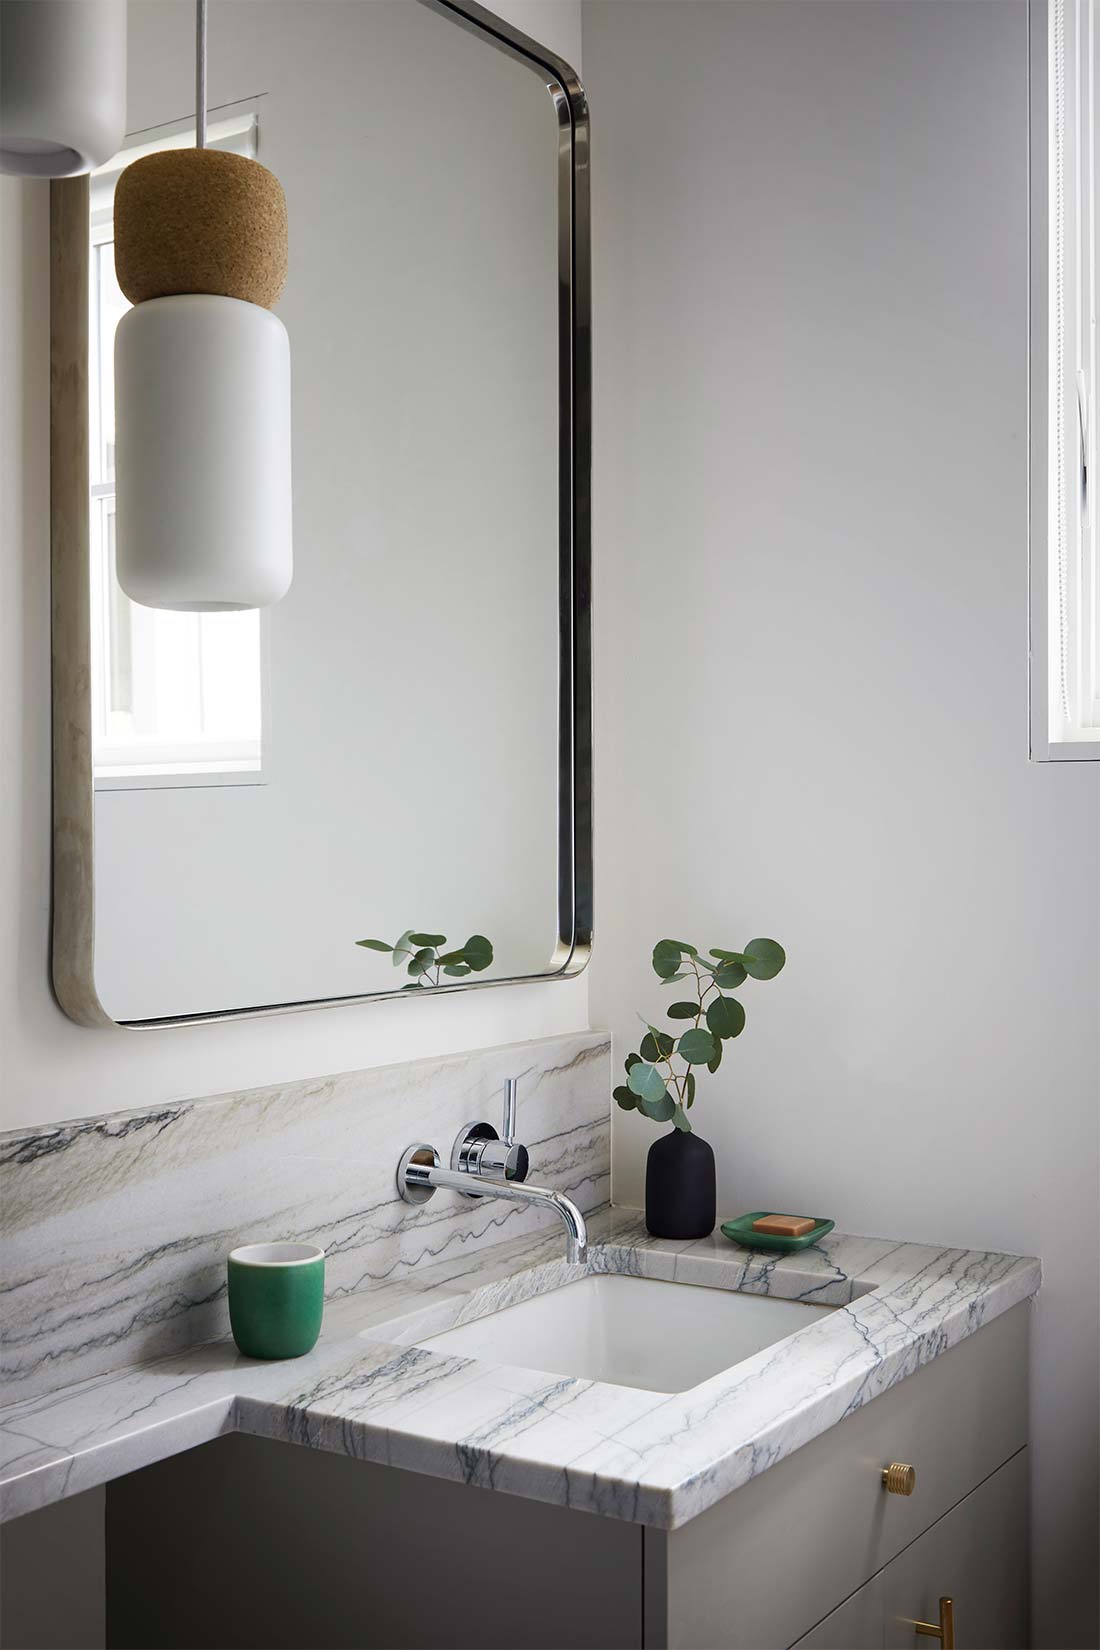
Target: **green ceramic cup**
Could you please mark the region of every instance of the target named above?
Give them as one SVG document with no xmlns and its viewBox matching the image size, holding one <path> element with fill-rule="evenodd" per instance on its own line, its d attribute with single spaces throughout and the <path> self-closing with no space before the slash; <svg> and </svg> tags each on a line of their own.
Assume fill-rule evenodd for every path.
<svg viewBox="0 0 1100 1650">
<path fill-rule="evenodd" d="M 249 1245 L 232 1250 L 228 1258 L 228 1294 L 232 1334 L 239 1350 L 247 1356 L 260 1359 L 298 1358 L 311 1351 L 319 1336 L 323 1316 L 325 1251 L 311 1244 L 284 1242 Z"/>
</svg>

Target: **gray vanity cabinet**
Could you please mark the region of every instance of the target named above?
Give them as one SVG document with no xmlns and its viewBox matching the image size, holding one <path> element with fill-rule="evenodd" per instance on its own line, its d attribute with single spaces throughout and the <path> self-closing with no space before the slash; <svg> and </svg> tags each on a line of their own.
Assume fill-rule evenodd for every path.
<svg viewBox="0 0 1100 1650">
<path fill-rule="evenodd" d="M 116 1650 L 296 1650 L 321 1644 L 332 1650 L 461 1650 L 779 1650 L 917 1650 L 936 1641 L 915 1636 L 915 1619 L 935 1620 L 941 1594 L 955 1600 L 958 1650 L 1012 1650 L 1027 1643 L 1027 1373 L 1029 1306 L 1024 1303 L 982 1328 L 679 1528 L 670 1532 L 258 1437 L 229 1436 L 115 1481 L 107 1494 L 108 1646 Z M 893 1460 L 914 1465 L 917 1485 L 911 1496 L 887 1493 L 882 1469 Z"/>
<path fill-rule="evenodd" d="M 973 1588 L 984 1600 L 999 1576 L 1010 1599 L 1027 1569 L 1017 1552 L 1026 1548 L 1026 1472 L 1029 1305 L 1008 1312 L 858 1410 L 745 1486 L 673 1532 L 646 1531 L 646 1650 L 785 1650 L 821 1623 L 820 1650 L 834 1642 L 848 1650 L 884 1643 L 873 1598 L 852 1598 L 882 1570 L 899 1576 L 900 1596 L 883 1601 L 883 1609 L 911 1619 L 955 1588 L 957 1608 L 964 1617 Z M 979 1512 L 965 1512 L 970 1495 L 1019 1454 L 1020 1462 L 996 1502 L 999 1519 L 986 1526 Z M 958 1528 L 969 1531 L 967 1576 L 957 1576 L 932 1532 L 956 1517 Z M 886 1493 L 881 1472 L 891 1461 L 914 1465 L 917 1485 L 910 1496 Z M 995 1650 L 1026 1642 L 1026 1597 L 1014 1614 L 1016 1636 L 985 1640 Z M 848 1615 L 827 1629 L 824 1621 L 840 1606 Z M 897 1642 L 934 1645 L 910 1632 Z M 958 1634 L 959 1650 L 973 1650 L 976 1642 Z M 1014 1546 L 1003 1532 L 1017 1531 Z"/>
</svg>

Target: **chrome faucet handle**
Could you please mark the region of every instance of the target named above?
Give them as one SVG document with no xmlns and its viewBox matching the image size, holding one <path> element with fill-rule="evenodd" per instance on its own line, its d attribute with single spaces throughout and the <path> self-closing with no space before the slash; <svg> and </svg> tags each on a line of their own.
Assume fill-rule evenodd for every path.
<svg viewBox="0 0 1100 1650">
<path fill-rule="evenodd" d="M 493 1126 L 483 1121 L 470 1123 L 457 1134 L 451 1153 L 450 1166 L 453 1171 L 470 1176 L 474 1180 L 481 1178 L 519 1182 L 526 1181 L 530 1166 L 527 1148 L 515 1141 L 517 1079 L 511 1078 L 506 1081 L 503 1117 L 503 1132 L 500 1136 Z M 479 1196 L 472 1185 L 466 1195 Z"/>
<path fill-rule="evenodd" d="M 510 1145 L 514 1142 L 515 1136 L 517 1101 L 518 1079 L 512 1077 L 505 1080 L 505 1085 L 503 1111 L 503 1121 L 501 1135 L 502 1140 Z"/>
</svg>

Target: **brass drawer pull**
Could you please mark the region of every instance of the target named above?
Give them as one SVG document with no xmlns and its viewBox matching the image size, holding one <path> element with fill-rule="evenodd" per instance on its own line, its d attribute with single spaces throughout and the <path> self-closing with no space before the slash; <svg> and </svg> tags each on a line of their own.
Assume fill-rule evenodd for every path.
<svg viewBox="0 0 1100 1650">
<path fill-rule="evenodd" d="M 911 1465 L 896 1462 L 892 1462 L 882 1472 L 882 1481 L 888 1493 L 910 1496 L 915 1488 L 916 1477 L 915 1468 Z"/>
<path fill-rule="evenodd" d="M 953 1599 L 942 1596 L 939 1601 L 939 1625 L 918 1621 L 913 1624 L 916 1634 L 932 1637 L 940 1640 L 944 1650 L 955 1650 L 954 1611 Z"/>
</svg>

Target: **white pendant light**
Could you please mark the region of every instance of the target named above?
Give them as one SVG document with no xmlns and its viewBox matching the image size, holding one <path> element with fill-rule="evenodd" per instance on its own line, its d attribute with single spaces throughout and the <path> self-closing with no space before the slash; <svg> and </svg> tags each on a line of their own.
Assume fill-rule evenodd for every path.
<svg viewBox="0 0 1100 1650">
<path fill-rule="evenodd" d="M 0 0 L 0 172 L 39 177 L 64 177 L 88 172 L 111 158 L 121 146 L 126 128 L 126 0 Z"/>
<path fill-rule="evenodd" d="M 115 338 L 116 546 L 118 580 L 130 599 L 152 608 L 206 611 L 267 607 L 285 596 L 292 579 L 290 359 L 287 331 L 270 309 L 282 291 L 287 263 L 285 199 L 277 178 L 252 159 L 205 148 L 205 0 L 197 0 L 197 147 L 149 154 L 122 171 L 115 193 L 115 260 L 119 287 L 135 306 L 120 321 Z"/>
<path fill-rule="evenodd" d="M 263 607 L 279 601 L 291 583 L 290 357 L 286 329 L 270 310 L 226 296 L 176 295 L 143 302 L 128 313 L 118 328 L 115 357 L 117 514 L 117 567 L 120 586 L 134 601 L 152 607 L 199 611 Z"/>
</svg>

